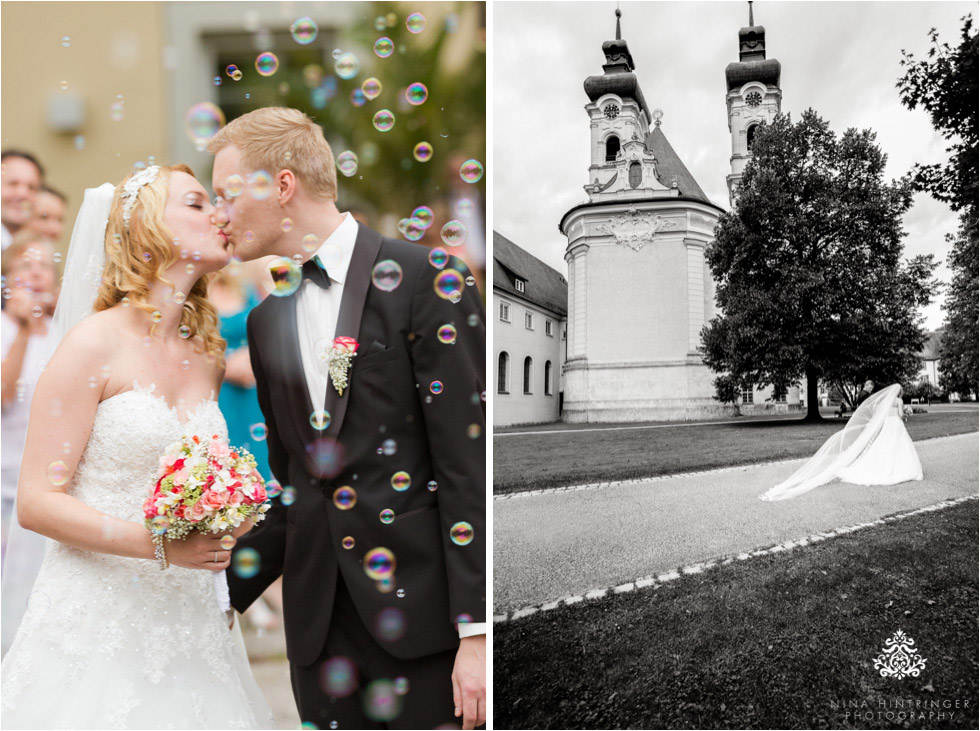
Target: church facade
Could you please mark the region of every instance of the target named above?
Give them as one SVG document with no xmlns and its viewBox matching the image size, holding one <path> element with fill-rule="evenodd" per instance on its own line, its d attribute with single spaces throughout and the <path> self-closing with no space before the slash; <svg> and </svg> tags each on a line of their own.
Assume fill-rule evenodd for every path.
<svg viewBox="0 0 980 731">
<path fill-rule="evenodd" d="M 591 132 L 588 201 L 570 209 L 558 224 L 568 241 L 565 257 L 568 267 L 568 340 L 562 420 L 570 422 L 623 422 L 707 418 L 734 414 L 739 407 L 714 400 L 713 374 L 703 361 L 700 340 L 701 330 L 716 313 L 713 281 L 704 254 L 723 209 L 709 199 L 670 144 L 662 128 L 664 114 L 646 103 L 626 41 L 621 38 L 620 10 L 616 10 L 616 39 L 603 43 L 603 74 L 587 78 L 584 85 L 589 102 L 586 106 Z M 739 32 L 740 58 L 726 69 L 728 111 L 732 145 L 731 171 L 727 179 L 732 201 L 749 155 L 754 127 L 780 111 L 779 61 L 765 59 L 765 29 L 751 22 Z M 741 413 L 785 410 L 799 398 L 795 389 L 775 403 L 767 392 L 748 388 Z"/>
</svg>

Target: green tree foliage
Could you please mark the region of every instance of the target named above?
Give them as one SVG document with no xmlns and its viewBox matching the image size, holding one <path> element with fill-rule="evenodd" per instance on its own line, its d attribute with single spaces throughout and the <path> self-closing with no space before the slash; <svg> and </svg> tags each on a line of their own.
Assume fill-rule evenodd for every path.
<svg viewBox="0 0 980 731">
<path fill-rule="evenodd" d="M 956 234 L 949 237 L 952 247 L 948 261 L 952 274 L 952 282 L 946 291 L 944 333 L 940 364 L 940 381 L 946 390 L 963 394 L 978 393 L 978 349 L 978 301 L 980 297 L 978 277 L 978 37 L 969 15 L 963 18 L 959 45 L 955 48 L 939 42 L 936 28 L 928 31 L 933 47 L 928 51 L 926 60 L 918 60 L 904 50 L 901 64 L 907 71 L 897 84 L 902 101 L 910 110 L 920 106 L 929 113 L 934 127 L 951 143 L 947 150 L 951 157 L 946 164 L 918 165 L 913 169 L 915 185 L 960 212 L 960 227 Z"/>
<path fill-rule="evenodd" d="M 795 125 L 788 115 L 780 115 L 756 131 L 752 158 L 744 171 L 733 210 L 723 215 L 705 255 L 717 284 L 717 301 L 722 311 L 702 332 L 706 363 L 721 376 L 715 381 L 718 399 L 730 397 L 734 384 L 773 385 L 778 392 L 807 377 L 809 418 L 819 419 L 817 388 L 819 380 L 850 386 L 872 378 L 876 383 L 911 382 L 919 366 L 916 356 L 925 338 L 917 311 L 930 300 L 935 288 L 931 275 L 935 266 L 930 255 L 902 261 L 902 217 L 912 204 L 909 181 L 886 183 L 883 178 L 886 159 L 870 130 L 848 129 L 839 140 L 814 110 L 807 110 Z"/>
</svg>

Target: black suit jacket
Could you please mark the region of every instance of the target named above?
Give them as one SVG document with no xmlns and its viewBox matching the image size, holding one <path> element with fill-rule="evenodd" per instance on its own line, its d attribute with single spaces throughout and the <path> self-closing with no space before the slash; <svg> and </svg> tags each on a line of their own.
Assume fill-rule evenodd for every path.
<svg viewBox="0 0 980 731">
<path fill-rule="evenodd" d="M 361 225 L 344 285 L 336 332 L 324 336 L 356 336 L 359 346 L 343 397 L 329 384 L 323 407 L 332 416 L 328 428 L 318 432 L 311 424 L 311 403 L 301 360 L 296 322 L 296 296 L 266 298 L 248 317 L 248 341 L 259 401 L 268 429 L 269 460 L 273 474 L 293 500 L 276 499 L 265 520 L 240 540 L 235 552 L 250 548 L 259 552 L 259 572 L 247 579 L 229 570 L 232 605 L 241 612 L 282 574 L 287 652 L 290 662 L 303 667 L 314 662 L 322 650 L 330 621 L 339 570 L 365 626 L 389 653 L 405 660 L 450 649 L 459 643 L 454 621 L 485 621 L 485 337 L 484 313 L 477 287 L 462 284 L 459 303 L 438 296 L 434 283 L 439 272 L 456 268 L 462 282 L 470 273 L 455 256 L 442 271 L 429 264 L 426 246 L 385 238 Z M 387 548 L 395 558 L 394 581 L 381 584 L 365 571 L 364 557 L 374 548 Z M 392 291 L 383 291 L 370 283 L 374 265 L 383 260 L 395 260 L 402 269 L 401 283 Z M 462 546 L 450 537 L 454 524 L 466 522 L 474 528 L 472 541 Z M 344 510 L 335 503 L 335 492 L 344 486 L 356 491 L 356 503 Z M 452 325 L 457 332 L 455 344 L 441 343 L 438 333 L 443 325 Z M 391 477 L 400 472 L 410 475 L 410 487 L 396 491 Z M 432 393 L 435 380 L 443 385 L 440 393 Z"/>
</svg>

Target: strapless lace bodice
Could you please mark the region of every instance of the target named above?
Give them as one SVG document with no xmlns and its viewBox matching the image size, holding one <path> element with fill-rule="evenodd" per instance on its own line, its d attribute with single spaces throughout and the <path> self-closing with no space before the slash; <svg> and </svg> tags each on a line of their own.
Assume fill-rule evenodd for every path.
<svg viewBox="0 0 980 731">
<path fill-rule="evenodd" d="M 51 541 L 16 639 L 3 662 L 2 703 L 4 728 L 270 728 L 271 715 L 251 676 L 238 628 L 230 633 L 216 599 L 212 572 L 172 566 L 163 572 L 155 561 L 90 552 Z M 207 399 L 187 410 L 185 419 L 150 387 L 135 387 L 99 403 L 90 437 L 68 489 L 72 496 L 106 515 L 142 524 L 142 504 L 156 482 L 160 456 L 184 434 L 227 437 L 227 426 L 215 400 Z"/>
</svg>

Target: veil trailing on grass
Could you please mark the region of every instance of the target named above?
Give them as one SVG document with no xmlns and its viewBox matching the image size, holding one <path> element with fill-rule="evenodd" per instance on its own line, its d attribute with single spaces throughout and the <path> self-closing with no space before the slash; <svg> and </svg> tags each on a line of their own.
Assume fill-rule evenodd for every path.
<svg viewBox="0 0 980 731">
<path fill-rule="evenodd" d="M 843 429 L 828 439 L 811 459 L 804 464 L 786 480 L 760 495 L 760 499 L 771 501 L 792 498 L 833 480 L 839 472 L 857 459 L 877 436 L 900 391 L 900 385 L 894 384 L 872 395 L 858 407 Z"/>
</svg>

